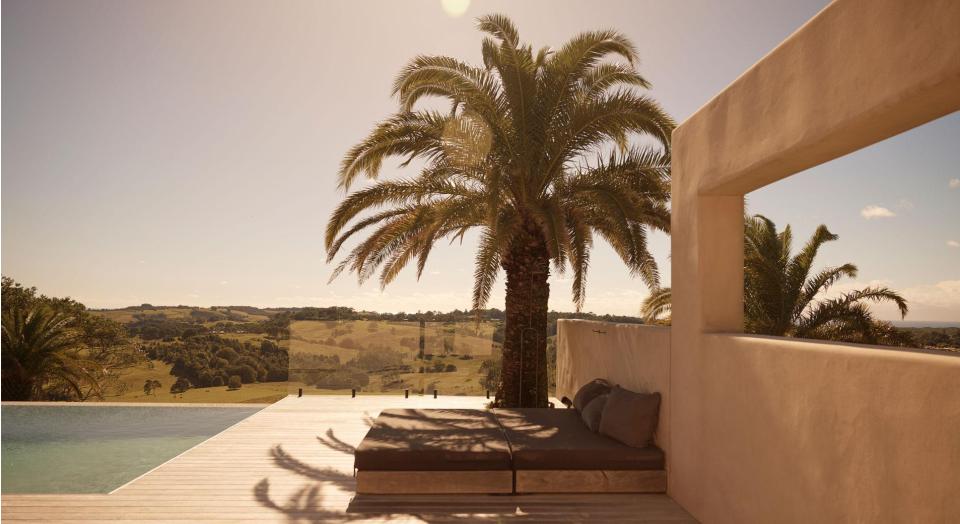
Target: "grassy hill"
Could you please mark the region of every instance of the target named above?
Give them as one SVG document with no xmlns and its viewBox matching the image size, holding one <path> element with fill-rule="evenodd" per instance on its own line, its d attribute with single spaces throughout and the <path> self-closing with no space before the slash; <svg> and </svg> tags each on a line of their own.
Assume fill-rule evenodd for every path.
<svg viewBox="0 0 960 524">
<path fill-rule="evenodd" d="M 144 305 L 112 310 L 93 310 L 97 314 L 125 325 L 137 343 L 147 347 L 158 344 L 175 344 L 189 336 L 213 336 L 259 347 L 265 340 L 287 350 L 294 367 L 307 362 L 319 369 L 343 368 L 363 377 L 355 386 L 361 393 L 402 394 L 405 389 L 430 395 L 435 388 L 443 395 L 483 395 L 487 388 L 481 384 L 483 360 L 498 357 L 499 344 L 494 341 L 495 326 L 492 322 L 476 323 L 472 321 L 426 322 L 423 329 L 424 357 L 420 357 L 421 326 L 418 321 L 361 319 L 341 320 L 288 320 L 289 336 L 279 339 L 265 332 L 264 326 L 282 312 L 291 317 L 291 310 L 270 310 L 244 306 L 217 307 L 161 306 Z M 195 387 L 176 393 L 169 391 L 177 379 L 172 361 L 148 360 L 141 364 L 122 371 L 119 377 L 120 384 L 103 400 L 118 402 L 272 402 L 303 387 L 305 394 L 350 394 L 350 384 L 317 386 L 317 377 L 294 373 L 287 382 L 250 382 L 232 390 L 225 386 Z M 162 385 L 147 395 L 142 389 L 149 379 Z M 309 360 L 310 356 L 336 360 Z"/>
</svg>

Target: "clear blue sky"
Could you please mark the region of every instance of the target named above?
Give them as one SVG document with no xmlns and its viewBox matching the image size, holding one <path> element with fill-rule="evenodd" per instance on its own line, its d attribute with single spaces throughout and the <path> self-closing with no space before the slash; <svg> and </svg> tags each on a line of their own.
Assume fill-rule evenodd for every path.
<svg viewBox="0 0 960 524">
<path fill-rule="evenodd" d="M 2 273 L 54 295 L 70 295 L 94 307 L 114 307 L 147 302 L 156 304 L 343 305 L 385 311 L 465 308 L 469 305 L 474 238 L 461 245 L 437 248 L 420 283 L 408 272 L 382 293 L 374 282 L 361 288 L 348 276 L 329 285 L 321 234 L 327 217 L 342 195 L 335 190 L 336 168 L 343 152 L 396 107 L 388 92 L 395 73 L 416 53 L 447 54 L 479 63 L 479 37 L 472 18 L 490 12 L 505 12 L 518 24 L 523 39 L 535 45 L 559 45 L 580 30 L 613 27 L 629 35 L 641 49 L 641 72 L 655 84 L 652 94 L 681 122 L 824 6 L 824 1 L 558 1 L 474 1 L 459 18 L 444 12 L 439 1 L 282 2 L 269 6 L 253 1 L 6 0 L 3 6 Z M 960 240 L 960 188 L 950 189 L 950 179 L 960 177 L 960 119 L 955 115 L 750 195 L 750 209 L 795 227 L 799 243 L 822 221 L 842 237 L 824 252 L 822 263 L 856 262 L 862 271 L 854 286 L 876 281 L 904 290 L 914 305 L 914 320 L 960 320 L 960 249 L 947 243 Z M 589 280 L 586 310 L 634 315 L 647 292 L 641 282 L 631 279 L 607 245 L 597 245 Z M 551 308 L 570 311 L 569 283 L 558 279 L 552 286 Z M 669 239 L 657 237 L 652 248 L 669 282 Z M 897 215 L 865 219 L 860 212 L 868 206 L 878 206 L 870 215 Z M 490 303 L 502 305 L 502 290 Z M 389 165 L 385 176 L 399 172 Z"/>
</svg>

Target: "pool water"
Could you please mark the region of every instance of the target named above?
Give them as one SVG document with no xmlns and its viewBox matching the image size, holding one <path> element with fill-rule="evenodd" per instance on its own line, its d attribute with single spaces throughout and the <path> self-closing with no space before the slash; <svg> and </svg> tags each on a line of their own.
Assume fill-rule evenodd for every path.
<svg viewBox="0 0 960 524">
<path fill-rule="evenodd" d="M 187 405 L 174 407 L 63 405 L 3 405 L 0 409 L 0 441 L 2 469 L 0 473 L 0 492 L 5 493 L 108 493 L 260 410 L 263 406 L 243 407 L 191 407 Z"/>
</svg>

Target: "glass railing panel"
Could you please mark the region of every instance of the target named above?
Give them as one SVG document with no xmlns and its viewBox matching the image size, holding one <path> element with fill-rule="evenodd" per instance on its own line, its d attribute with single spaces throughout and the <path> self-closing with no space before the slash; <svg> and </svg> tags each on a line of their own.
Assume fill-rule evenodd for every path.
<svg viewBox="0 0 960 524">
<path fill-rule="evenodd" d="M 446 321 L 362 319 L 358 320 L 293 320 L 290 324 L 289 351 L 289 390 L 291 394 L 364 394 L 415 395 L 462 395 L 483 396 L 495 389 L 499 362 L 499 343 L 494 340 L 497 324 L 491 321 Z"/>
</svg>

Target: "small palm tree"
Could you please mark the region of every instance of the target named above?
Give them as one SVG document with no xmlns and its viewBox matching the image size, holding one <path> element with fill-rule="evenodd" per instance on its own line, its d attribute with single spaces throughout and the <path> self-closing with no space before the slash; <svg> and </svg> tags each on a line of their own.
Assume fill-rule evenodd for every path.
<svg viewBox="0 0 960 524">
<path fill-rule="evenodd" d="M 789 224 L 779 234 L 773 221 L 761 215 L 746 218 L 745 232 L 745 330 L 751 333 L 876 344 L 891 342 L 888 324 L 877 322 L 869 310 L 868 302 L 890 301 L 896 304 L 903 318 L 909 309 L 904 298 L 894 291 L 884 287 L 870 287 L 841 294 L 835 298 L 827 299 L 819 298 L 834 284 L 845 277 L 856 277 L 857 267 L 849 263 L 836 267 L 826 268 L 811 277 L 812 266 L 819 249 L 824 243 L 836 240 L 838 236 L 830 232 L 825 225 L 820 225 L 811 238 L 797 255 L 791 256 L 792 233 Z"/>
<path fill-rule="evenodd" d="M 99 385 L 93 372 L 94 363 L 82 358 L 77 350 L 78 344 L 71 326 L 72 317 L 41 305 L 32 304 L 21 307 L 10 307 L 2 313 L 2 392 L 4 400 L 35 400 L 43 398 L 45 386 L 52 383 L 66 386 L 75 393 L 78 398 L 85 398 L 90 392 L 99 393 Z"/>
<path fill-rule="evenodd" d="M 648 229 L 669 231 L 669 142 L 674 123 L 656 102 L 636 91 L 650 85 L 636 70 L 637 52 L 631 41 L 615 31 L 586 32 L 576 36 L 556 51 L 522 45 L 516 27 L 505 16 L 493 15 L 478 19 L 478 28 L 489 36 L 482 41 L 483 68 L 442 56 L 418 56 L 397 76 L 393 91 L 400 101 L 400 111 L 380 124 L 345 156 L 339 174 L 339 186 L 348 192 L 359 176 L 376 179 L 386 157 L 403 157 L 405 167 L 417 158 L 426 164 L 414 178 L 378 182 L 350 194 L 331 215 L 325 234 L 329 262 L 336 258 L 347 239 L 368 228 L 374 228 L 336 267 L 333 277 L 348 269 L 363 282 L 379 270 L 382 287 L 415 259 L 419 278 L 435 243 L 443 238 L 462 239 L 468 230 L 479 229 L 480 239 L 474 270 L 473 307 L 479 311 L 488 301 L 500 269 L 507 273 L 502 376 L 495 403 L 502 406 L 544 406 L 547 401 L 546 338 L 550 272 L 572 268 L 572 296 L 578 309 L 583 306 L 591 248 L 596 234 L 610 243 L 629 268 L 651 288 L 659 286 L 658 266 L 646 247 Z M 450 103 L 449 111 L 416 109 L 417 102 L 427 96 L 440 97 Z M 629 145 L 634 136 L 646 136 L 645 146 Z M 621 58 L 616 63 L 604 60 L 611 55 Z"/>
</svg>

